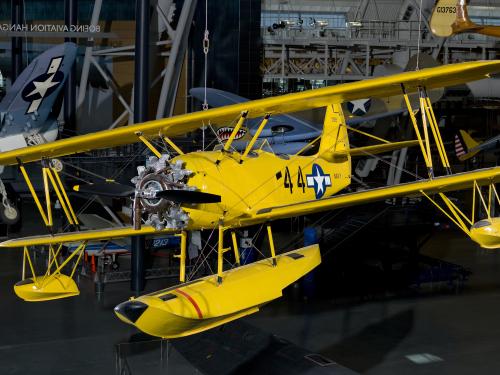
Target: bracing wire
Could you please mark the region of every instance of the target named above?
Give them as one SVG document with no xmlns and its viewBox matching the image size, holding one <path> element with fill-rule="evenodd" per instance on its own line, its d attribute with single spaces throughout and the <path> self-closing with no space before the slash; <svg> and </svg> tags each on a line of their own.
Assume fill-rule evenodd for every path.
<svg viewBox="0 0 500 375">
<path fill-rule="evenodd" d="M 26 28 L 24 33 L 25 34 L 24 39 L 24 43 L 26 55 L 26 66 L 28 66 L 30 62 L 29 60 L 28 45 L 28 41 Z M 26 24 L 26 4 L 24 0 L 23 1 L 23 23 Z"/>
<path fill-rule="evenodd" d="M 421 33 L 422 15 L 422 6 L 423 0 L 420 0 L 419 13 L 418 31 L 417 48 L 417 52 L 416 71 L 420 70 L 419 69 L 420 51 L 421 36 L 422 37 Z"/>
</svg>

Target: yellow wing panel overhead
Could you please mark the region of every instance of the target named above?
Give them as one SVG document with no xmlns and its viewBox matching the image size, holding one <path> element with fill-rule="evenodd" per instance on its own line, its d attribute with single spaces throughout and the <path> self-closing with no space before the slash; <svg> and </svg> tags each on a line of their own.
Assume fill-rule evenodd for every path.
<svg viewBox="0 0 500 375">
<path fill-rule="evenodd" d="M 401 83 L 405 86 L 408 93 L 415 92 L 419 86 L 424 86 L 430 89 L 455 85 L 484 78 L 490 74 L 500 71 L 500 61 L 484 61 L 453 64 L 411 72 L 365 80 L 275 97 L 251 101 L 173 117 L 74 137 L 46 144 L 0 153 L 0 165 L 12 165 L 17 163 L 16 158 L 20 158 L 24 162 L 39 160 L 44 157 L 57 157 L 96 149 L 113 147 L 133 143 L 138 141 L 136 133 L 140 132 L 149 137 L 156 137 L 162 135 L 170 137 L 187 133 L 196 129 L 209 122 L 213 124 L 227 124 L 235 120 L 244 111 L 248 111 L 248 118 L 263 117 L 266 113 L 275 114 L 287 113 L 321 107 L 334 103 L 339 103 L 363 98 L 386 97 L 401 94 Z"/>
<path fill-rule="evenodd" d="M 431 194 L 468 189 L 472 188 L 475 180 L 480 187 L 486 185 L 500 181 L 500 167 L 486 169 L 440 177 L 430 180 L 426 180 L 373 189 L 352 193 L 344 194 L 317 200 L 283 206 L 273 207 L 260 210 L 253 217 L 241 220 L 241 225 L 249 225 L 255 222 L 261 222 L 264 220 L 272 220 L 324 211 L 360 204 L 383 200 L 389 198 L 407 196 L 415 196 L 422 195 L 422 193 Z"/>
<path fill-rule="evenodd" d="M 62 233 L 53 235 L 47 235 L 27 237 L 16 239 L 8 240 L 0 243 L 0 247 L 11 248 L 42 245 L 50 245 L 73 242 L 90 241 L 107 240 L 117 238 L 121 238 L 139 235 L 149 235 L 153 234 L 157 235 L 164 234 L 171 234 L 178 233 L 180 230 L 166 229 L 157 232 L 152 226 L 142 226 L 140 230 L 136 230 L 131 226 L 128 227 L 86 231 Z"/>
</svg>

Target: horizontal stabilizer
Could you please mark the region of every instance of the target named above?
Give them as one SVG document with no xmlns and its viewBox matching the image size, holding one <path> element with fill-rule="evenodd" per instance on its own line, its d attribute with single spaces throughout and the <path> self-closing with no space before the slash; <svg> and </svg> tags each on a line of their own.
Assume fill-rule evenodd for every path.
<svg viewBox="0 0 500 375">
<path fill-rule="evenodd" d="M 413 140 L 411 141 L 407 141 L 388 143 L 381 144 L 362 147 L 358 147 L 339 152 L 335 152 L 334 155 L 344 155 L 348 154 L 352 156 L 369 156 L 382 153 L 396 150 L 408 147 L 412 147 L 418 145 L 418 140 Z"/>
</svg>

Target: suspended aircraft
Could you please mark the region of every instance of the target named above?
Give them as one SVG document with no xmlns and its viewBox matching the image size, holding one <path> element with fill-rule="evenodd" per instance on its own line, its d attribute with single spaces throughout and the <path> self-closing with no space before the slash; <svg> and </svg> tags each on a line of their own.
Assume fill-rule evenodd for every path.
<svg viewBox="0 0 500 375">
<path fill-rule="evenodd" d="M 0 151 L 3 152 L 53 141 L 57 138 L 59 125 L 57 120 L 62 102 L 61 91 L 76 57 L 77 47 L 74 43 L 65 43 L 49 49 L 34 59 L 23 71 L 8 90 L 0 103 Z M 19 220 L 19 212 L 12 198 L 7 197 L 7 192 L 4 184 L 0 178 L 0 192 L 2 205 L 0 209 L 0 217 L 4 223 L 13 224 Z M 0 165 L 0 174 L 5 168 Z"/>
<path fill-rule="evenodd" d="M 151 335 L 170 338 L 194 334 L 256 312 L 266 303 L 281 296 L 282 290 L 321 263 L 319 245 L 314 245 L 279 254 L 273 239 L 272 221 L 331 210 L 393 197 L 424 195 L 475 241 L 485 247 L 500 247 L 499 222 L 488 215 L 484 219 L 467 218 L 445 194 L 450 191 L 468 189 L 486 205 L 480 186 L 489 186 L 490 199 L 495 191 L 494 183 L 500 180 L 500 167 L 456 174 L 452 173 L 427 90 L 484 78 L 500 70 L 500 61 L 455 64 L 241 103 L 60 140 L 51 143 L 0 153 L 0 165 L 17 165 L 24 177 L 49 234 L 3 241 L 0 247 L 23 247 L 23 278 L 14 286 L 15 294 L 27 301 L 41 301 L 78 295 L 79 291 L 72 277 L 88 242 L 149 234 L 175 234 L 181 237 L 179 285 L 132 299 L 116 306 L 115 313 L 123 321 Z M 77 186 L 78 191 L 115 196 L 130 196 L 134 205 L 132 226 L 91 231 L 52 233 L 51 188 L 58 197 L 70 225 L 79 223 L 57 171 L 49 164 L 51 158 L 129 144 L 141 141 L 152 153 L 129 186 L 112 182 Z M 378 144 L 359 148 L 350 148 L 342 103 L 368 97 L 384 97 L 402 94 L 418 140 L 392 143 L 382 139 Z M 420 147 L 426 166 L 428 177 L 413 182 L 352 193 L 339 193 L 351 183 L 351 156 L 392 150 L 415 144 Z M 322 135 L 316 140 L 319 144 L 315 155 L 279 155 L 254 147 L 255 143 L 274 115 L 326 107 Z M 186 277 L 187 231 L 208 229 L 217 235 L 217 267 L 215 273 L 193 281 Z M 228 269 L 224 268 L 230 249 L 236 265 L 240 264 L 236 229 L 254 225 L 266 226 L 270 256 L 251 264 Z M 170 139 L 209 124 L 233 124 L 234 128 L 224 146 L 216 150 L 185 153 Z M 235 137 L 246 121 L 253 118 L 263 118 L 248 145 L 240 152 L 232 148 Z M 33 189 L 25 164 L 40 161 L 45 183 L 45 200 L 44 205 Z M 28 247 L 49 246 L 49 260 L 46 272 L 36 275 Z M 63 243 L 80 241 L 80 247 L 59 265 L 58 256 Z M 431 145 L 434 140 L 441 164 L 448 174 L 436 177 Z M 419 111 L 412 107 L 409 94 L 418 94 Z M 226 247 L 226 233 L 230 236 L 232 247 Z M 62 270 L 73 262 L 69 276 Z"/>
<path fill-rule="evenodd" d="M 468 1 L 464 0 L 438 0 L 434 6 L 430 20 L 430 26 L 433 34 L 440 37 L 450 37 L 457 34 L 464 33 L 475 33 L 488 36 L 499 37 L 500 35 L 500 26 L 490 25 L 480 25 L 472 22 L 468 14 L 468 8 L 467 10 Z"/>
<path fill-rule="evenodd" d="M 456 154 L 459 160 L 464 161 L 469 159 L 481 152 L 490 152 L 495 151 L 500 149 L 500 135 L 491 138 L 481 143 L 475 140 L 468 132 L 464 130 L 460 130 L 458 134 L 455 135 L 455 148 Z"/>
</svg>

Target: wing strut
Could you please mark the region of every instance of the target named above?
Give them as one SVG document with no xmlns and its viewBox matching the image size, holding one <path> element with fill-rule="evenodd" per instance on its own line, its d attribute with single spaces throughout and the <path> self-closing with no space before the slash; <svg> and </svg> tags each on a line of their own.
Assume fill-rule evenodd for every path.
<svg viewBox="0 0 500 375">
<path fill-rule="evenodd" d="M 46 159 L 42 159 L 42 173 L 45 197 L 46 211 L 44 209 L 36 193 L 30 178 L 23 164 L 19 158 L 18 160 L 18 165 L 42 218 L 47 228 L 52 232 L 53 223 L 52 206 L 50 196 L 50 187 L 51 185 L 67 218 L 70 225 L 78 227 L 79 222 L 59 175 L 56 169 L 50 165 L 50 162 Z"/>
<path fill-rule="evenodd" d="M 230 136 L 228 140 L 225 144 L 224 147 L 224 151 L 229 151 L 230 148 L 237 134 L 241 128 L 248 115 L 248 111 L 243 111 L 237 123 Z"/>
<path fill-rule="evenodd" d="M 223 243 L 224 232 L 231 227 L 224 227 L 222 221 L 218 227 L 218 252 L 217 275 L 217 282 L 219 285 L 222 284 L 224 271 L 223 268 L 224 257 L 224 253 L 231 250 L 232 247 L 224 248 L 224 241 Z M 271 225 L 268 222 L 267 227 L 267 231 L 272 263 L 273 267 L 277 266 L 277 261 Z M 239 251 L 237 243 L 236 233 L 232 230 L 231 234 L 234 256 L 236 265 L 240 266 L 241 264 Z"/>
<path fill-rule="evenodd" d="M 448 175 L 452 173 L 449 161 L 446 152 L 444 145 L 436 119 L 432 106 L 432 104 L 425 88 L 425 87 L 420 90 L 420 98 L 421 108 L 423 107 L 433 133 L 443 166 L 444 166 Z"/>
<path fill-rule="evenodd" d="M 438 194 L 444 204 L 440 204 L 432 197 L 423 191 L 420 192 L 460 229 L 474 241 L 484 248 L 495 249 L 500 248 L 500 218 L 492 216 L 492 208 L 496 204 L 500 204 L 500 198 L 494 183 L 488 184 L 487 202 L 477 181 L 473 181 L 472 190 L 472 199 L 471 216 L 470 218 L 449 198 L 442 191 Z M 482 218 L 475 222 L 476 200 L 485 214 Z"/>
<path fill-rule="evenodd" d="M 416 117 L 405 88 L 404 84 L 401 84 L 403 95 L 408 111 L 411 120 L 415 131 L 428 172 L 429 178 L 434 178 L 434 173 L 431 150 L 430 138 L 428 129 L 429 127 L 435 141 L 436 145 L 442 164 L 448 175 L 451 174 L 451 168 L 440 132 L 432 106 L 431 102 L 427 94 L 425 87 L 418 87 L 419 102 L 419 106 L 424 137 L 422 137 Z"/>
<path fill-rule="evenodd" d="M 77 286 L 73 279 L 75 273 L 86 247 L 87 242 L 85 241 L 60 264 L 56 261 L 62 247 L 61 243 L 55 252 L 52 245 L 49 245 L 49 257 L 47 269 L 43 276 L 37 276 L 28 248 L 25 246 L 23 252 L 23 259 L 22 280 L 14 285 L 14 292 L 25 301 L 34 302 L 44 301 L 58 299 L 78 295 L 79 291 Z M 62 271 L 75 257 L 76 261 L 71 268 L 70 276 L 63 274 Z M 28 263 L 31 274 L 31 278 L 26 278 L 26 263 Z"/>
<path fill-rule="evenodd" d="M 158 149 L 154 147 L 152 143 L 144 136 L 142 132 L 135 132 L 136 135 L 148 148 L 156 157 L 161 158 L 162 155 Z"/>
<path fill-rule="evenodd" d="M 180 250 L 180 254 L 178 255 L 174 255 L 174 257 L 179 259 L 180 263 L 179 278 L 180 282 L 183 283 L 185 282 L 186 268 L 186 259 L 187 237 L 187 232 L 185 231 L 180 232 L 182 233 L 175 235 L 181 237 Z"/>
<path fill-rule="evenodd" d="M 270 117 L 270 114 L 266 114 L 266 115 L 260 124 L 257 130 L 253 136 L 250 142 L 247 146 L 241 158 L 240 162 L 240 164 L 243 160 L 248 154 L 252 149 L 255 143 L 263 130 L 267 124 L 268 121 Z"/>
<path fill-rule="evenodd" d="M 410 118 L 412 122 L 416 135 L 420 145 L 421 150 L 428 172 L 429 178 L 433 178 L 433 171 L 432 160 L 431 155 L 427 152 L 426 145 L 427 136 L 425 141 L 422 139 L 417 120 L 415 116 L 415 113 L 412 107 L 407 93 L 405 88 L 403 84 L 401 84 L 401 89 L 402 87 L 403 94 Z"/>
</svg>

